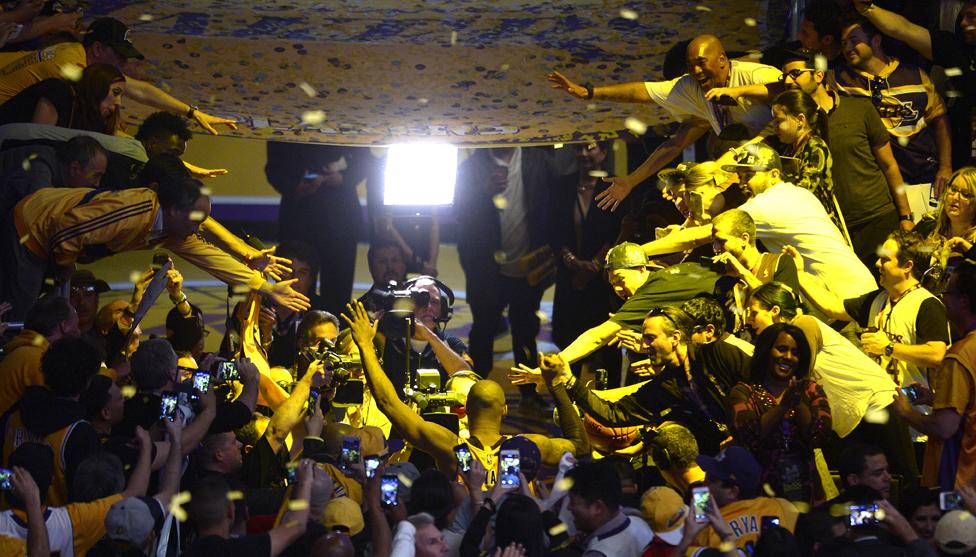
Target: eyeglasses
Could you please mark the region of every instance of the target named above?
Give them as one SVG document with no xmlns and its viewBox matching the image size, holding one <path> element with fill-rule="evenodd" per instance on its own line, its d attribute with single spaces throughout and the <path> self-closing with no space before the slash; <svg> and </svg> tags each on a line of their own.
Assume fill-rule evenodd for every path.
<svg viewBox="0 0 976 557">
<path fill-rule="evenodd" d="M 958 196 L 963 199 L 970 201 L 974 199 L 975 195 L 971 192 L 967 192 L 955 185 L 950 185 L 946 193 L 947 198 L 949 194 L 954 194 Z"/>
<path fill-rule="evenodd" d="M 95 286 L 89 285 L 83 286 L 72 286 L 70 291 L 73 294 L 96 293 L 96 289 Z"/>
<path fill-rule="evenodd" d="M 879 76 L 875 76 L 870 82 L 871 99 L 872 103 L 876 106 L 880 105 L 884 99 L 884 91 L 890 88 L 888 81 L 886 78 Z"/>
<path fill-rule="evenodd" d="M 672 324 L 676 325 L 674 319 L 668 312 L 669 308 L 663 307 L 653 307 L 648 313 L 645 319 L 659 316 L 664 317 L 669 320 Z"/>
<path fill-rule="evenodd" d="M 779 80 L 781 83 L 785 81 L 787 77 L 794 81 L 800 77 L 803 73 L 816 71 L 815 69 L 803 68 L 796 68 L 789 71 L 784 72 L 780 75 Z"/>
</svg>

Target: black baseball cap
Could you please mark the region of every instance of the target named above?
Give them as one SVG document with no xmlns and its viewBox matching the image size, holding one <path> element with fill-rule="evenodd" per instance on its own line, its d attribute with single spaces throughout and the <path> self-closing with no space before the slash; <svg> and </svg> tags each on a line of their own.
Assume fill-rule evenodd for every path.
<svg viewBox="0 0 976 557">
<path fill-rule="evenodd" d="M 128 59 L 133 58 L 143 60 L 144 56 L 138 51 L 128 37 L 130 29 L 123 23 L 115 18 L 105 17 L 96 20 L 90 24 L 84 36 L 84 46 L 89 46 L 95 42 L 100 42 L 109 46 L 118 54 Z"/>
</svg>

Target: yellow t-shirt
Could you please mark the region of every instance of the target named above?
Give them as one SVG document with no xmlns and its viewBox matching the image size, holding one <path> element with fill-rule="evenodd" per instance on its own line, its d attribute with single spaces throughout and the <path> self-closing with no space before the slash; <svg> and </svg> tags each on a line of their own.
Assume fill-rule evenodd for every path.
<svg viewBox="0 0 976 557">
<path fill-rule="evenodd" d="M 71 523 L 74 552 L 75 556 L 83 556 L 102 538 L 106 535 L 104 520 L 111 506 L 123 498 L 121 494 L 117 494 L 86 503 L 72 503 L 64 506 Z M 26 523 L 26 514 L 19 510 L 14 510 L 14 514 Z M 0 551 L 1 555 L 8 555 L 8 553 Z M 0 543 L 0 550 L 5 547 Z"/>
<path fill-rule="evenodd" d="M 57 44 L 37 51 L 24 51 L 4 53 L 0 53 L 0 104 L 4 103 L 23 90 L 45 79 L 52 78 L 62 78 L 62 68 L 69 65 L 73 65 L 83 68 L 87 66 L 87 57 L 83 44 L 75 42 Z"/>
<path fill-rule="evenodd" d="M 8 557 L 26 557 L 26 541 L 19 538 L 4 536 L 0 536 L 0 555 Z"/>
<path fill-rule="evenodd" d="M 958 443 L 957 462 L 953 466 L 949 463 L 942 463 L 943 458 L 950 458 L 943 454 L 946 442 L 933 437 L 926 443 L 921 485 L 933 487 L 939 486 L 943 470 L 948 471 L 955 467 L 955 490 L 964 485 L 972 486 L 976 475 L 976 430 L 971 426 L 976 420 L 976 404 L 973 400 L 973 394 L 976 387 L 976 340 L 976 334 L 971 334 L 953 344 L 949 349 L 941 365 L 936 369 L 929 372 L 929 384 L 933 391 L 934 400 L 932 406 L 933 411 L 948 409 L 953 410 L 964 419 L 960 422 L 961 438 L 957 441 L 954 436 L 952 443 Z M 943 485 L 942 489 L 949 489 L 949 485 Z"/>
<path fill-rule="evenodd" d="M 735 538 L 735 546 L 750 555 L 761 533 L 762 523 L 762 518 L 768 516 L 779 518 L 779 525 L 793 533 L 799 512 L 789 501 L 779 498 L 760 497 L 754 499 L 744 500 L 731 503 L 721 508 L 722 517 L 727 523 Z M 720 537 L 710 525 L 699 534 L 695 541 L 695 547 L 690 547 L 687 554 L 693 556 L 698 554 L 704 548 L 718 548 L 722 542 Z"/>
</svg>

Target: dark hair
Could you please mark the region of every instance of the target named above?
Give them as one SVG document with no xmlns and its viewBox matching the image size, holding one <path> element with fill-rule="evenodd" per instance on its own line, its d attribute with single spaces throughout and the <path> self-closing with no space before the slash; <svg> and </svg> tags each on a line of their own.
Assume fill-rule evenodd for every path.
<svg viewBox="0 0 976 557">
<path fill-rule="evenodd" d="M 759 301 L 764 307 L 764 309 L 771 309 L 775 306 L 780 308 L 780 315 L 787 319 L 791 319 L 797 315 L 802 306 L 796 294 L 788 287 L 784 284 L 779 282 L 774 281 L 765 284 L 751 293 L 750 300 Z"/>
<path fill-rule="evenodd" d="M 705 295 L 700 295 L 682 304 L 681 310 L 688 314 L 693 321 L 693 325 L 694 331 L 703 331 L 708 325 L 712 325 L 716 331 L 716 335 L 720 335 L 725 332 L 725 326 L 726 320 L 724 308 L 714 297 Z"/>
<path fill-rule="evenodd" d="M 87 135 L 79 135 L 72 138 L 60 146 L 57 151 L 57 157 L 61 164 L 66 166 L 76 162 L 83 167 L 87 165 L 100 153 L 107 157 L 108 155 L 106 151 L 96 139 Z"/>
<path fill-rule="evenodd" d="M 71 124 L 71 128 L 86 130 L 111 135 L 117 130 L 123 129 L 120 111 L 117 107 L 109 117 L 103 117 L 100 112 L 100 104 L 108 94 L 113 84 L 127 81 L 123 73 L 115 67 L 107 64 L 94 63 L 86 66 L 79 81 L 73 85 L 74 93 L 74 114 Z"/>
<path fill-rule="evenodd" d="M 141 187 L 148 187 L 152 184 L 160 184 L 177 178 L 182 179 L 192 178 L 191 174 L 183 162 L 180 158 L 168 153 L 163 153 L 150 158 L 140 171 L 137 179 L 138 183 Z"/>
<path fill-rule="evenodd" d="M 930 506 L 939 506 L 939 493 L 938 489 L 917 486 L 910 488 L 904 490 L 899 498 L 899 510 L 904 517 L 910 520 L 912 515 L 921 507 Z"/>
<path fill-rule="evenodd" d="M 869 20 L 865 17 L 855 12 L 846 12 L 841 27 L 841 31 L 852 26 L 857 26 L 861 28 L 867 36 L 869 41 L 873 41 L 873 39 L 881 34 L 878 28 Z"/>
<path fill-rule="evenodd" d="M 230 490 L 227 480 L 219 475 L 208 475 L 197 481 L 191 489 L 191 499 L 189 503 L 189 514 L 198 532 L 219 525 L 226 516 L 227 501 L 227 495 Z"/>
<path fill-rule="evenodd" d="M 200 341 L 204 336 L 204 326 L 202 310 L 197 306 L 190 304 L 191 310 L 191 315 L 187 317 L 183 316 L 177 307 L 171 308 L 166 316 L 165 325 L 167 332 L 167 338 L 176 353 L 189 353 Z"/>
<path fill-rule="evenodd" d="M 373 258 L 379 250 L 393 248 L 399 251 L 402 259 L 406 262 L 406 258 L 401 246 L 392 239 L 384 238 L 377 238 L 371 242 L 367 252 L 367 262 L 371 264 L 373 260 Z"/>
<path fill-rule="evenodd" d="M 104 451 L 100 451 L 87 457 L 78 464 L 74 473 L 71 486 L 71 503 L 83 503 L 90 502 L 122 492 L 125 488 L 125 474 L 121 460 L 114 454 Z"/>
<path fill-rule="evenodd" d="M 340 325 L 338 319 L 330 313 L 322 310 L 310 310 L 302 319 L 297 328 L 296 337 L 299 343 L 309 344 L 313 339 L 313 329 L 320 325 L 327 323 L 333 323 L 338 330 Z"/>
<path fill-rule="evenodd" d="M 436 527 L 440 530 L 446 529 L 450 525 L 447 519 L 455 505 L 450 481 L 444 473 L 435 469 L 427 469 L 422 472 L 419 478 L 414 481 L 410 489 L 410 497 L 407 507 L 408 514 L 428 513 L 434 518 Z"/>
<path fill-rule="evenodd" d="M 101 411 L 104 409 L 110 400 L 110 396 L 109 391 L 112 385 L 112 381 L 108 376 L 96 374 L 91 380 L 88 387 L 79 400 L 85 406 L 85 420 L 92 421 L 99 419 Z"/>
<path fill-rule="evenodd" d="M 495 546 L 503 549 L 514 543 L 520 544 L 525 550 L 526 557 L 542 557 L 548 554 L 545 546 L 544 535 L 545 528 L 542 520 L 542 516 L 538 506 L 532 499 L 519 493 L 513 493 L 508 495 L 499 507 L 496 517 L 495 528 Z"/>
<path fill-rule="evenodd" d="M 749 242 L 751 246 L 756 246 L 756 227 L 755 222 L 749 213 L 737 208 L 724 211 L 712 219 L 712 226 L 728 225 L 729 232 L 736 236 L 740 236 L 747 233 L 749 237 Z"/>
<path fill-rule="evenodd" d="M 913 277 L 920 280 L 929 268 L 935 245 L 926 242 L 924 238 L 916 232 L 899 229 L 888 235 L 887 239 L 895 242 L 898 246 L 897 262 L 899 266 L 903 267 L 909 262 L 913 263 L 911 273 Z"/>
<path fill-rule="evenodd" d="M 18 467 L 23 468 L 28 471 L 37 486 L 42 505 L 44 503 L 54 476 L 54 454 L 52 448 L 46 444 L 29 441 L 23 443 L 11 452 L 8 458 L 8 464 L 9 468 Z M 6 491 L 7 503 L 13 508 L 24 509 L 22 501 L 11 491 Z"/>
<path fill-rule="evenodd" d="M 816 69 L 816 57 L 822 55 L 821 51 L 814 49 L 800 48 L 798 49 L 785 50 L 782 62 L 783 67 L 788 63 L 798 61 L 802 61 L 807 69 Z"/>
<path fill-rule="evenodd" d="M 663 424 L 653 431 L 648 443 L 650 452 L 657 467 L 664 470 L 688 468 L 695 464 L 699 453 L 699 446 L 693 433 L 686 427 L 677 423 L 671 422 Z"/>
<path fill-rule="evenodd" d="M 788 114 L 794 116 L 804 115 L 810 127 L 818 136 L 822 136 L 822 125 L 820 121 L 820 111 L 819 107 L 810 95 L 798 89 L 792 89 L 783 92 L 777 95 L 770 104 L 773 106 L 782 106 Z"/>
<path fill-rule="evenodd" d="M 79 338 L 66 337 L 58 340 L 52 344 L 42 357 L 41 368 L 45 385 L 58 396 L 78 396 L 86 390 L 92 377 L 97 374 L 101 366 L 103 356 L 99 348 L 89 340 L 83 337 Z"/>
<path fill-rule="evenodd" d="M 868 457 L 885 454 L 880 448 L 874 445 L 855 443 L 847 447 L 840 455 L 839 468 L 839 472 L 843 487 L 849 488 L 851 486 L 847 482 L 847 478 L 849 474 L 860 475 L 866 470 L 866 460 Z"/>
<path fill-rule="evenodd" d="M 320 267 L 320 260 L 317 252 L 314 247 L 305 242 L 299 241 L 287 241 L 279 245 L 275 255 L 288 259 L 305 261 L 312 270 L 313 276 L 316 275 Z"/>
<path fill-rule="evenodd" d="M 809 21 L 813 24 L 815 30 L 821 38 L 828 36 L 834 37 L 836 41 L 840 41 L 842 29 L 842 17 L 844 13 L 835 0 L 815 0 L 807 5 L 802 18 Z"/>
<path fill-rule="evenodd" d="M 142 142 L 153 139 L 168 139 L 169 136 L 175 135 L 180 139 L 184 141 L 188 141 L 193 137 L 189 127 L 188 120 L 178 115 L 163 111 L 159 111 L 148 116 L 141 124 L 135 136 L 136 139 Z"/>
<path fill-rule="evenodd" d="M 24 328 L 38 333 L 46 337 L 52 335 L 59 324 L 69 319 L 71 312 L 71 306 L 68 299 L 59 295 L 49 294 L 36 300 L 26 314 L 24 322 Z"/>
<path fill-rule="evenodd" d="M 823 544 L 834 537 L 833 526 L 848 517 L 835 517 L 825 510 L 808 513 L 802 513 L 798 516 L 794 532 L 799 548 L 799 554 L 805 557 L 812 557 L 814 553 L 814 548 L 817 543 Z"/>
<path fill-rule="evenodd" d="M 593 503 L 600 499 L 610 511 L 615 511 L 619 509 L 622 498 L 622 491 L 621 482 L 616 469 L 612 464 L 600 461 L 581 464 L 569 471 L 565 476 L 573 481 L 570 493 L 578 496 L 588 503 Z"/>
<path fill-rule="evenodd" d="M 646 319 L 660 315 L 665 317 L 663 329 L 666 335 L 670 335 L 676 330 L 680 332 L 682 336 L 682 342 L 687 343 L 691 343 L 691 335 L 694 329 L 694 321 L 691 316 L 680 308 L 671 306 L 660 308 L 660 313 L 656 313 L 653 308 L 645 318 Z"/>
<path fill-rule="evenodd" d="M 802 330 L 795 326 L 787 323 L 775 323 L 764 330 L 755 341 L 755 348 L 750 367 L 750 383 L 757 385 L 764 385 L 769 369 L 769 362 L 768 358 L 780 334 L 786 332 L 797 344 L 799 359 L 794 377 L 799 380 L 806 377 L 809 373 L 812 360 L 811 348 Z"/>
<path fill-rule="evenodd" d="M 969 305 L 969 312 L 976 315 L 976 265 L 968 260 L 961 263 L 953 270 L 952 274 L 956 276 L 956 289 L 959 293 L 959 295 L 967 300 Z"/>
<path fill-rule="evenodd" d="M 100 540 L 86 553 L 85 557 L 146 557 L 145 552 L 136 545 L 131 542 L 123 540 L 117 540 L 105 537 Z"/>
<path fill-rule="evenodd" d="M 159 183 L 157 190 L 157 195 L 160 205 L 164 210 L 172 208 L 183 211 L 190 210 L 202 195 L 201 190 L 202 184 L 200 181 L 188 176 L 170 176 L 169 179 L 165 179 Z"/>
<path fill-rule="evenodd" d="M 793 557 L 799 554 L 799 546 L 797 541 L 792 532 L 780 526 L 771 526 L 761 532 L 760 536 L 754 548 L 753 557 Z"/>
</svg>

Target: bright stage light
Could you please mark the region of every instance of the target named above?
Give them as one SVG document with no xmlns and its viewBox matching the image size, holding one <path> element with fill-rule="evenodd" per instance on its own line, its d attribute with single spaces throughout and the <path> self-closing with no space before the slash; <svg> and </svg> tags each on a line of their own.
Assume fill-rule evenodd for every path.
<svg viewBox="0 0 976 557">
<path fill-rule="evenodd" d="M 458 161 L 458 148 L 452 145 L 415 143 L 391 146 L 388 150 L 384 178 L 384 205 L 410 206 L 450 205 L 453 201 Z"/>
</svg>

